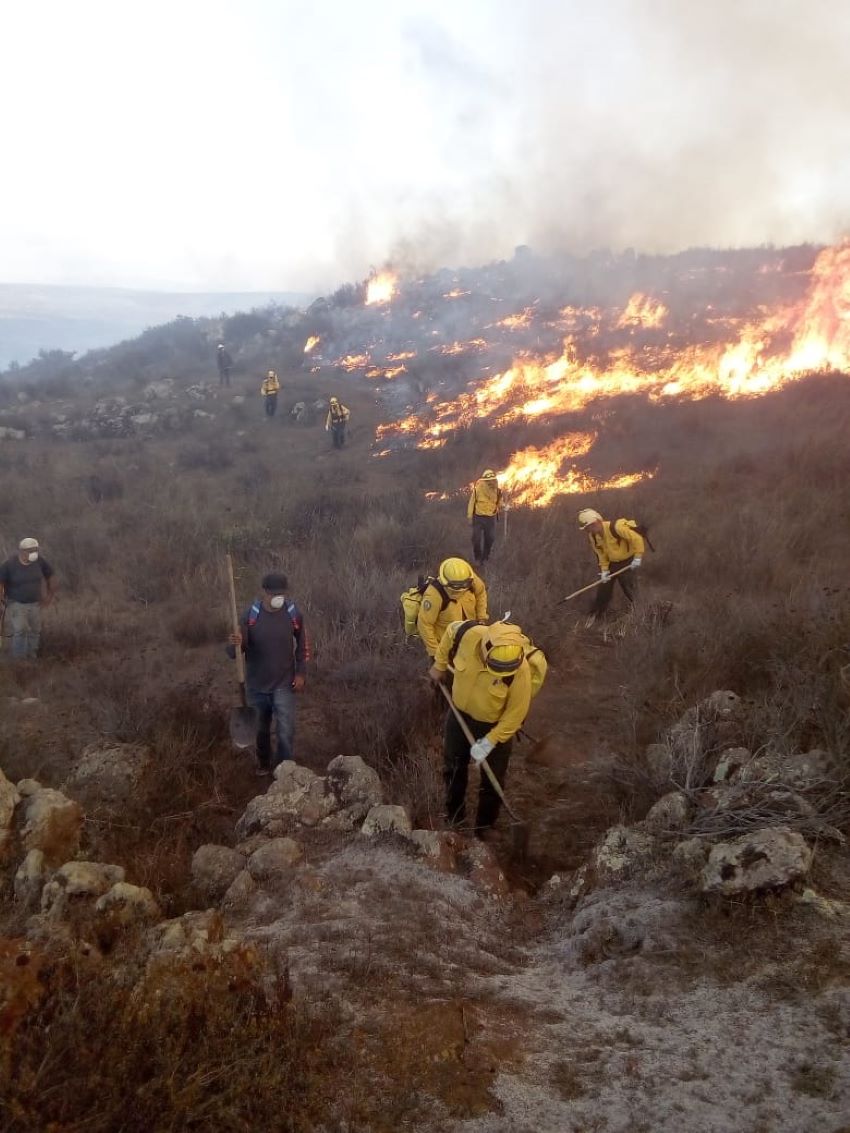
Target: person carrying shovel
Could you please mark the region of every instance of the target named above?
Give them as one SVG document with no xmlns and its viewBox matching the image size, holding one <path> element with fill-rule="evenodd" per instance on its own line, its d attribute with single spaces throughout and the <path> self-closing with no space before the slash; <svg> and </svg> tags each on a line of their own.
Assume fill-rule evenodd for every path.
<svg viewBox="0 0 850 1133">
<path fill-rule="evenodd" d="M 587 508 L 580 511 L 578 517 L 580 531 L 587 531 L 590 544 L 596 556 L 600 571 L 600 579 L 586 623 L 586 628 L 590 628 L 599 616 L 603 616 L 612 600 L 615 576 L 629 604 L 634 605 L 637 589 L 637 578 L 634 572 L 640 567 L 646 545 L 644 537 L 634 522 L 626 519 L 607 521 L 595 510 Z"/>
<path fill-rule="evenodd" d="M 287 597 L 288 581 L 283 573 L 268 573 L 261 580 L 262 593 L 240 619 L 239 628 L 230 635 L 227 651 L 230 658 L 236 658 L 236 649 L 242 649 L 246 663 L 246 697 L 248 705 L 256 709 L 257 721 L 256 745 L 258 774 L 269 774 L 282 760 L 294 758 L 295 694 L 304 691 L 309 650 L 309 644 L 302 615 L 295 603 Z M 276 724 L 277 746 L 272 753 L 271 726 L 273 718 Z"/>
<path fill-rule="evenodd" d="M 500 622 L 489 626 L 470 621 L 456 621 L 447 628 L 440 642 L 429 677 L 437 685 L 444 683 L 450 670 L 453 674 L 449 711 L 446 717 L 443 748 L 447 820 L 453 826 L 465 822 L 465 803 L 470 759 L 479 764 L 486 760 L 500 786 L 505 782 L 513 737 L 521 727 L 529 711 L 532 695 L 532 672 L 526 657 L 527 639 L 516 625 Z M 501 798 L 487 775 L 481 774 L 475 832 L 478 837 L 486 840 L 499 814 Z"/>
</svg>

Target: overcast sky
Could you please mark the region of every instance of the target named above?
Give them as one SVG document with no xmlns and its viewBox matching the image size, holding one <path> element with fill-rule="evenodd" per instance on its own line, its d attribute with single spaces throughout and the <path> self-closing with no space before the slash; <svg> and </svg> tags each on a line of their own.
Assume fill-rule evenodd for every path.
<svg viewBox="0 0 850 1133">
<path fill-rule="evenodd" d="M 665 251 L 695 244 L 733 245 L 835 239 L 850 227 L 850 5 L 844 0 L 292 0 L 39 0 L 0 0 L 3 52 L 0 74 L 3 168 L 0 177 L 0 281 L 221 289 L 325 290 L 391 258 L 424 268 L 492 260 L 524 241 L 542 251 L 603 245 Z"/>
</svg>

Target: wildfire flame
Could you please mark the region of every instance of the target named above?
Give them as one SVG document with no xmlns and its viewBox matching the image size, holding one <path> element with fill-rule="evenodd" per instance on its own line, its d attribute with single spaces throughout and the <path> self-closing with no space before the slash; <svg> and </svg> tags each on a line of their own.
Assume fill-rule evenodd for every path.
<svg viewBox="0 0 850 1133">
<path fill-rule="evenodd" d="M 662 326 L 669 313 L 667 307 L 661 302 L 639 293 L 635 293 L 631 297 L 617 324 L 620 329 L 637 326 L 647 329 L 654 329 Z"/>
<path fill-rule="evenodd" d="M 501 488 L 510 495 L 511 505 L 538 508 L 548 506 L 557 496 L 631 486 L 652 476 L 652 472 L 646 471 L 619 475 L 608 480 L 598 480 L 576 466 L 574 460 L 588 454 L 596 439 L 595 434 L 581 433 L 570 433 L 541 448 L 531 446 L 513 454 L 507 467 L 498 473 Z"/>
<path fill-rule="evenodd" d="M 364 368 L 370 364 L 370 355 L 366 352 L 361 354 L 350 354 L 338 359 L 334 364 L 336 366 L 350 372 L 356 369 Z"/>
<path fill-rule="evenodd" d="M 315 347 L 320 343 L 320 336 L 309 336 L 302 350 L 304 354 L 308 354 L 312 352 Z"/>
<path fill-rule="evenodd" d="M 367 284 L 366 305 L 377 305 L 389 303 L 397 293 L 397 276 L 388 270 L 378 273 L 370 278 Z"/>
<path fill-rule="evenodd" d="M 444 299 L 454 299 L 470 295 L 470 291 L 456 288 L 442 295 Z"/>
<path fill-rule="evenodd" d="M 641 394 L 655 400 L 672 397 L 698 399 L 713 395 L 739 399 L 760 396 L 818 370 L 850 373 L 850 242 L 820 251 L 809 274 L 808 291 L 801 300 L 773 310 L 759 308 L 749 321 L 706 313 L 703 324 L 728 333 L 727 341 L 696 342 L 683 346 L 671 331 L 662 341 L 642 344 L 630 335 L 628 345 L 593 356 L 589 349 L 599 338 L 601 328 L 655 329 L 665 324 L 670 313 L 663 303 L 636 292 L 619 315 L 593 308 L 563 307 L 558 322 L 544 325 L 570 332 L 560 351 L 541 356 L 519 355 L 508 369 L 482 380 L 448 402 L 429 397 L 427 410 L 379 430 L 380 437 L 408 437 L 422 448 L 442 447 L 451 431 L 482 418 L 495 428 L 513 422 L 552 418 L 585 408 L 590 403 L 627 394 Z M 629 486 L 652 475 L 651 471 L 626 472 L 607 481 L 597 481 L 575 464 L 592 446 L 592 435 L 572 433 L 538 449 L 532 446 L 515 453 L 501 475 L 504 488 L 512 493 L 515 504 L 538 507 L 565 493 Z M 488 347 L 483 338 L 431 348 L 446 356 Z M 495 324 L 509 327 L 526 325 L 526 311 Z"/>
<path fill-rule="evenodd" d="M 431 349 L 447 356 L 452 356 L 467 352 L 483 350 L 487 348 L 487 344 L 485 340 L 481 338 L 477 338 L 466 342 L 462 342 L 456 341 L 450 344 L 433 347 Z"/>
<path fill-rule="evenodd" d="M 524 329 L 530 326 L 534 316 L 535 312 L 533 307 L 529 307 L 519 314 L 513 314 L 506 317 L 494 324 L 496 326 L 502 327 L 513 330 Z"/>
</svg>

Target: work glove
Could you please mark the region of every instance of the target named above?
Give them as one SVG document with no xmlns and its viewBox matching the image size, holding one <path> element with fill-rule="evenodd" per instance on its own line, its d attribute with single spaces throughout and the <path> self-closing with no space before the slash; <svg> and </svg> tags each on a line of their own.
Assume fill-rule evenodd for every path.
<svg viewBox="0 0 850 1133">
<path fill-rule="evenodd" d="M 494 747 L 494 743 L 485 737 L 479 740 L 471 746 L 470 753 L 472 759 L 477 763 L 481 763 L 490 754 Z"/>
<path fill-rule="evenodd" d="M 610 571 L 607 569 L 600 571 L 600 581 L 604 583 L 610 581 Z"/>
<path fill-rule="evenodd" d="M 635 569 L 639 568 L 642 562 L 642 555 L 634 555 L 631 565 L 631 569 Z"/>
</svg>

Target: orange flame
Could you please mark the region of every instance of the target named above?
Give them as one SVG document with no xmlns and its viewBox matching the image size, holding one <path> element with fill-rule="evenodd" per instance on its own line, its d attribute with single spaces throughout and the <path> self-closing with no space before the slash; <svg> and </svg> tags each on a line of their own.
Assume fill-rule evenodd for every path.
<svg viewBox="0 0 850 1133">
<path fill-rule="evenodd" d="M 368 353 L 360 354 L 349 354 L 337 360 L 334 365 L 347 371 L 350 372 L 356 369 L 365 368 L 370 363 L 370 357 Z"/>
<path fill-rule="evenodd" d="M 376 274 L 370 278 L 367 284 L 366 305 L 379 305 L 389 303 L 395 295 L 397 290 L 397 276 L 388 270 Z"/>
<path fill-rule="evenodd" d="M 524 329 L 530 326 L 534 316 L 535 312 L 533 307 L 528 307 L 518 314 L 512 314 L 500 320 L 493 325 L 513 330 Z"/>
<path fill-rule="evenodd" d="M 454 289 L 442 295 L 444 299 L 453 299 L 470 295 L 470 290 Z"/>
<path fill-rule="evenodd" d="M 452 344 L 429 348 L 447 356 L 451 356 L 472 351 L 479 351 L 487 348 L 487 344 L 484 339 L 479 338 L 464 342 L 455 341 Z"/>
<path fill-rule="evenodd" d="M 661 302 L 637 292 L 632 295 L 617 324 L 620 329 L 637 326 L 647 329 L 659 328 L 663 324 L 669 313 L 667 307 Z"/>
<path fill-rule="evenodd" d="M 303 353 L 308 354 L 320 343 L 320 336 L 310 336 L 305 343 L 303 350 Z"/>
</svg>

